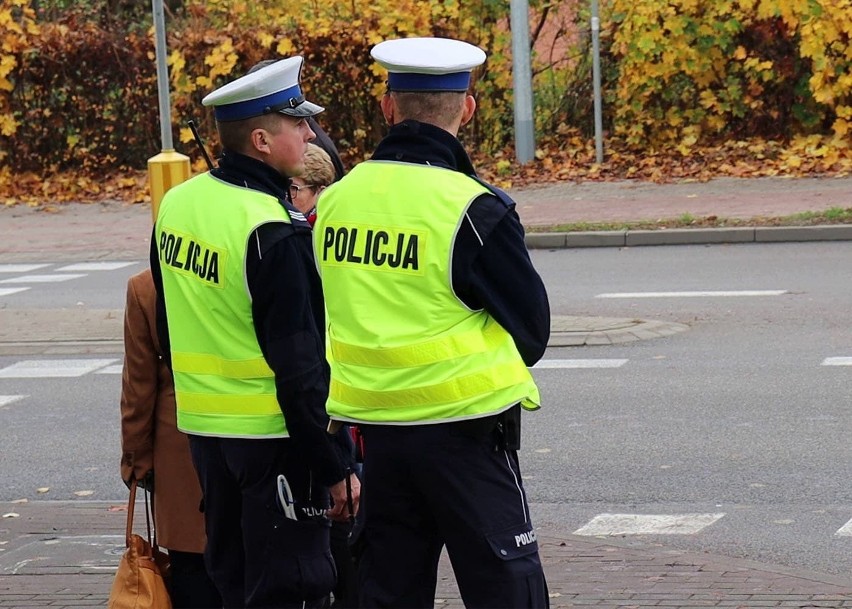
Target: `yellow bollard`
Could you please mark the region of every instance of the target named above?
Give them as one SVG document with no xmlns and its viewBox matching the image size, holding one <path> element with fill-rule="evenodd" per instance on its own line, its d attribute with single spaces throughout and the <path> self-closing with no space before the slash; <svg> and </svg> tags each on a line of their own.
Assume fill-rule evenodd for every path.
<svg viewBox="0 0 852 609">
<path fill-rule="evenodd" d="M 152 219 L 156 221 L 159 206 L 165 193 L 174 186 L 190 178 L 190 161 L 189 157 L 170 149 L 163 151 L 148 160 L 149 183 L 152 206 Z"/>
</svg>

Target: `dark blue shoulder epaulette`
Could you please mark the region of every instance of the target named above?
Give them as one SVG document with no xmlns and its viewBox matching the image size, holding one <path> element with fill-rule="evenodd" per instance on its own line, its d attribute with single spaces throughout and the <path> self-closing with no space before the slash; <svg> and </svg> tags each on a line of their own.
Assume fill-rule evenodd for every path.
<svg viewBox="0 0 852 609">
<path fill-rule="evenodd" d="M 514 208 L 516 204 L 506 192 L 499 188 L 483 180 L 477 176 L 469 176 L 486 188 L 499 200 L 508 208 Z"/>
<path fill-rule="evenodd" d="M 291 204 L 290 202 L 280 198 L 279 200 L 287 212 L 290 217 L 293 227 L 299 229 L 306 229 L 310 231 L 312 228 L 306 217 Z"/>
</svg>

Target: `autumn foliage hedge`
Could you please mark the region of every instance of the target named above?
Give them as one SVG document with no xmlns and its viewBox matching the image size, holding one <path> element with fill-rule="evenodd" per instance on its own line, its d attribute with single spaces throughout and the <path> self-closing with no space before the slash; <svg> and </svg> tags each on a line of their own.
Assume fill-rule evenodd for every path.
<svg viewBox="0 0 852 609">
<path fill-rule="evenodd" d="M 752 138 L 777 140 L 793 155 L 819 157 L 823 170 L 850 159 L 849 128 L 852 117 L 852 0 L 602 0 L 603 64 L 607 149 L 628 153 L 661 151 L 688 156 L 696 147 Z M 302 81 L 309 97 L 328 108 L 321 121 L 351 161 L 364 157 L 384 133 L 375 102 L 383 90 L 384 73 L 369 59 L 369 47 L 387 37 L 417 35 L 455 36 L 483 46 L 490 58 L 475 77 L 479 109 L 474 124 L 462 134 L 468 144 L 495 157 L 511 147 L 513 135 L 511 49 L 508 0 L 362 0 L 298 3 L 281 0 L 170 0 L 167 20 L 170 81 L 175 147 L 201 162 L 184 121 L 194 118 L 213 152 L 218 149 L 211 115 L 199 102 L 206 93 L 263 59 L 300 53 L 307 59 Z M 68 169 L 90 175 L 121 168 L 141 168 L 161 148 L 151 16 L 133 3 L 41 0 L 38 14 L 30 0 L 0 0 L 0 184 L 26 171 L 47 175 Z M 530 0 L 537 134 L 553 150 L 588 142 L 592 123 L 587 2 Z"/>
</svg>

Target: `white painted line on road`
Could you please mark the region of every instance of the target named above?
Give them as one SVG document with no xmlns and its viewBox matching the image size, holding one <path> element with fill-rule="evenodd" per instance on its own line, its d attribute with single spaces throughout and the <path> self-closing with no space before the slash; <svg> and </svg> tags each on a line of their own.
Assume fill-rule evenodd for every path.
<svg viewBox="0 0 852 609">
<path fill-rule="evenodd" d="M 58 271 L 109 271 L 123 268 L 136 264 L 136 262 L 88 262 L 84 263 L 76 263 L 56 269 Z"/>
<path fill-rule="evenodd" d="M 117 359 L 69 359 L 67 360 L 24 360 L 0 370 L 0 378 L 42 378 L 65 377 L 78 377 L 115 363 Z"/>
<path fill-rule="evenodd" d="M 0 273 L 25 273 L 49 266 L 49 264 L 0 264 Z"/>
<path fill-rule="evenodd" d="M 123 370 L 123 364 L 115 364 L 101 369 L 96 372 L 98 374 L 122 374 Z"/>
<path fill-rule="evenodd" d="M 604 293 L 596 295 L 595 298 L 659 298 L 700 297 L 729 297 L 752 296 L 774 296 L 786 294 L 788 290 L 743 290 L 741 291 L 691 291 L 669 292 L 638 292 L 616 293 Z"/>
<path fill-rule="evenodd" d="M 695 534 L 723 517 L 725 513 L 655 515 L 643 514 L 612 514 L 604 513 L 596 516 L 584 526 L 574 532 L 574 534 L 591 536 L 602 535 L 606 536 L 646 534 Z"/>
<path fill-rule="evenodd" d="M 0 407 L 8 405 L 27 397 L 26 395 L 0 395 Z"/>
<path fill-rule="evenodd" d="M 0 283 L 44 283 L 61 282 L 87 276 L 84 274 L 48 275 L 28 275 L 20 277 L 0 280 Z"/>
<path fill-rule="evenodd" d="M 824 366 L 852 366 L 852 357 L 829 357 L 824 359 L 821 365 Z"/>
<path fill-rule="evenodd" d="M 835 534 L 835 536 L 846 537 L 852 537 L 852 518 L 847 523 L 842 526 Z"/>
<path fill-rule="evenodd" d="M 20 287 L 16 288 L 0 288 L 0 296 L 4 296 L 13 294 L 21 292 L 30 289 L 29 287 Z"/>
<path fill-rule="evenodd" d="M 618 368 L 630 360 L 626 359 L 563 359 L 561 360 L 542 360 L 533 366 L 534 369 L 577 369 L 600 368 Z"/>
</svg>

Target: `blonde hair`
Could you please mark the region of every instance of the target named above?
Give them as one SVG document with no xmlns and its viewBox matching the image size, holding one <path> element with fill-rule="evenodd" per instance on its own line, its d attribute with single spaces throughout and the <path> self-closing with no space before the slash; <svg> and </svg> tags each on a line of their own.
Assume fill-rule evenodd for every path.
<svg viewBox="0 0 852 609">
<path fill-rule="evenodd" d="M 328 186 L 335 180 L 335 174 L 334 167 L 328 153 L 320 147 L 312 143 L 309 143 L 305 155 L 304 170 L 298 177 L 305 181 L 306 184 L 323 187 Z"/>
</svg>

